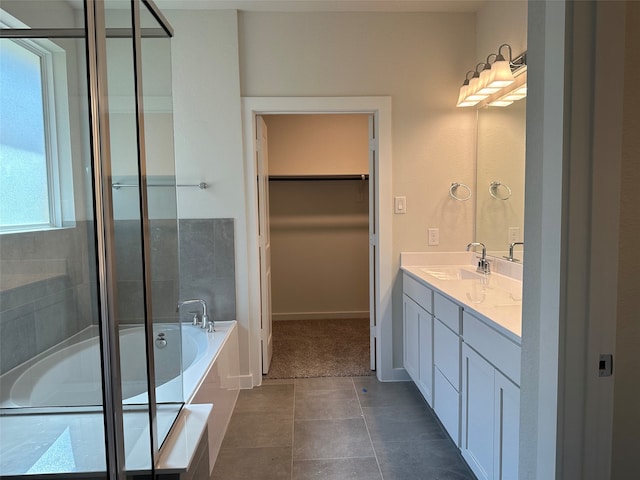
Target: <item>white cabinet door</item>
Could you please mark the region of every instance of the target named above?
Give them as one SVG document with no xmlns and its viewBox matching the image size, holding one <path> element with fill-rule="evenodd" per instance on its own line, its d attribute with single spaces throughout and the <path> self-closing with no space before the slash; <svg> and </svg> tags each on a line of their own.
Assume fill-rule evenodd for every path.
<svg viewBox="0 0 640 480">
<path fill-rule="evenodd" d="M 416 384 L 419 380 L 419 337 L 420 307 L 411 299 L 404 294 L 403 299 L 404 352 L 404 368 Z"/>
<path fill-rule="evenodd" d="M 465 344 L 462 353 L 463 368 L 462 381 L 462 428 L 461 453 L 478 478 L 482 480 L 494 479 L 494 424 L 495 370 L 493 366 Z"/>
<path fill-rule="evenodd" d="M 404 352 L 403 360 L 405 369 L 415 383 L 429 405 L 433 403 L 433 316 L 405 294 L 403 300 Z"/>
<path fill-rule="evenodd" d="M 419 307 L 419 376 L 418 387 L 429 405 L 433 406 L 433 316 Z"/>
<path fill-rule="evenodd" d="M 460 394 L 449 382 L 442 373 L 437 366 L 434 369 L 434 411 L 449 434 L 456 445 L 460 446 Z"/>
<path fill-rule="evenodd" d="M 491 364 L 466 344 L 463 346 L 462 411 L 462 428 L 461 453 L 478 478 L 482 480 L 513 480 L 518 478 L 518 460 L 520 388 L 506 377 Z"/>
<path fill-rule="evenodd" d="M 501 480 L 518 479 L 519 431 L 519 424 L 520 388 L 506 377 L 496 370 L 495 375 L 495 416 L 496 420 L 494 446 L 495 453 L 494 460 L 495 480 Z"/>
</svg>

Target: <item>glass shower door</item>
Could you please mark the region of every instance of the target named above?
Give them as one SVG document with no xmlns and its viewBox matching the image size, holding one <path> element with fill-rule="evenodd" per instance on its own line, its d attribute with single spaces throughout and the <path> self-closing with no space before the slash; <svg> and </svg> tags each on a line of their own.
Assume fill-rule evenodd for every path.
<svg viewBox="0 0 640 480">
<path fill-rule="evenodd" d="M 183 404 L 183 367 L 182 332 L 177 311 L 179 296 L 178 234 L 177 211 L 177 200 L 173 135 L 173 113 L 171 59 L 171 40 L 167 35 L 157 17 L 158 12 L 152 12 L 142 3 L 140 13 L 141 35 L 141 65 L 143 92 L 145 152 L 147 180 L 148 225 L 149 233 L 154 347 L 154 369 L 156 388 L 156 413 L 158 446 L 162 444 Z"/>
<path fill-rule="evenodd" d="M 166 436 L 182 405 L 182 345 L 176 310 L 178 300 L 177 243 L 177 215 L 173 150 L 173 126 L 171 92 L 170 47 L 168 32 L 149 11 L 146 2 L 132 2 L 133 10 L 121 9 L 119 0 L 105 2 L 107 35 L 106 46 L 107 60 L 113 227 L 117 316 L 119 322 L 121 379 L 126 470 L 142 472 L 151 469 L 155 462 L 159 447 Z"/>
<path fill-rule="evenodd" d="M 169 28 L 150 2 L 117 0 L 73 2 L 45 0 L 2 0 L 0 7 L 0 205 L 0 231 L 0 476 L 56 475 L 114 479 L 137 473 L 152 474 L 159 446 L 182 403 L 180 330 L 176 324 L 177 258 L 175 185 L 172 152 L 171 107 L 155 110 L 154 104 L 170 105 L 170 79 L 162 83 L 162 91 L 143 97 L 143 56 L 148 65 L 170 71 L 170 63 L 157 61 L 168 54 Z M 156 384 L 172 384 L 168 394 L 162 397 L 167 413 L 164 428 L 156 425 Z M 162 140 L 162 156 L 154 155 L 147 171 L 145 145 Z M 168 368 L 154 369 L 155 345 L 164 345 L 158 359 Z M 167 344 L 153 341 L 164 331 Z M 164 193 L 156 200 L 156 179 Z M 146 38 L 155 42 L 147 49 Z M 156 53 L 155 39 L 162 45 Z"/>
<path fill-rule="evenodd" d="M 41 474 L 64 476 L 84 474 L 93 478 L 107 478 L 107 462 L 99 326 L 100 320 L 97 283 L 96 242 L 91 170 L 90 127 L 86 65 L 87 37 L 83 13 L 67 2 L 25 1 L 3 0 L 0 6 L 0 244 L 0 476 L 31 476 Z"/>
</svg>

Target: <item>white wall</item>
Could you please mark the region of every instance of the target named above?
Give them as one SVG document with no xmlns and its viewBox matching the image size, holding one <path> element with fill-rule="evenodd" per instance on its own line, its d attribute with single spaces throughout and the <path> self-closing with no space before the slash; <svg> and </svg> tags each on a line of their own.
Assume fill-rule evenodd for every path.
<svg viewBox="0 0 640 480">
<path fill-rule="evenodd" d="M 176 165 L 176 176 L 178 183 L 197 183 L 204 181 L 210 185 L 209 189 L 183 188 L 178 191 L 178 218 L 233 218 L 235 222 L 235 248 L 237 281 L 236 294 L 236 308 L 239 325 L 240 362 L 241 374 L 248 375 L 250 360 L 248 333 L 249 320 L 247 310 L 248 303 L 246 225 L 240 91 L 238 61 L 237 13 L 233 11 L 182 10 L 166 10 L 165 14 L 173 27 L 175 35 L 172 40 L 172 63 Z"/>
<path fill-rule="evenodd" d="M 529 10 L 528 82 L 527 135 L 525 213 L 525 242 L 527 246 L 527 260 L 524 264 L 523 283 L 526 287 L 523 297 L 521 411 L 520 430 L 523 434 L 520 443 L 519 479 L 555 479 L 556 468 L 559 334 L 561 295 L 561 265 L 563 187 L 563 141 L 564 91 L 556 86 L 564 84 L 564 50 L 557 47 L 565 43 L 565 2 L 544 2 L 531 2 Z"/>
<path fill-rule="evenodd" d="M 624 105 L 622 137 L 622 152 L 620 176 L 620 223 L 619 240 L 616 342 L 615 347 L 615 372 L 613 434 L 612 479 L 622 479 L 637 469 L 637 456 L 640 449 L 640 438 L 638 431 L 640 424 L 640 410 L 637 405 L 640 392 L 640 384 L 638 375 L 640 335 L 640 323 L 638 319 L 638 299 L 640 295 L 640 283 L 637 276 L 640 271 L 640 257 L 637 252 L 637 242 L 640 237 L 640 216 L 637 195 L 640 173 L 638 162 L 640 155 L 640 140 L 637 133 L 640 129 L 640 121 L 637 114 L 640 100 L 636 86 L 640 80 L 640 67 L 636 60 L 637 48 L 640 43 L 640 32 L 636 27 L 640 18 L 640 3 L 626 2 L 625 54 L 624 69 Z"/>
<path fill-rule="evenodd" d="M 476 63 L 485 62 L 488 55 L 492 53 L 496 53 L 499 46 L 505 43 L 511 45 L 513 55 L 517 56 L 527 51 L 527 18 L 528 0 L 496 1 L 488 1 L 477 13 Z M 506 54 L 505 49 L 502 54 Z"/>
<path fill-rule="evenodd" d="M 283 13 L 245 12 L 239 16 L 241 81 L 242 96 L 334 96 L 391 95 L 393 112 L 393 182 L 395 194 L 407 196 L 407 214 L 395 216 L 393 227 L 393 270 L 397 271 L 400 251 L 428 250 L 426 232 L 428 227 L 440 227 L 440 245 L 432 250 L 460 250 L 473 238 L 474 202 L 456 202 L 447 195 L 451 181 L 473 182 L 475 155 L 475 112 L 455 108 L 459 86 L 475 54 L 475 14 Z M 402 353 L 401 286 L 396 282 L 393 299 L 394 335 L 394 366 L 401 366 Z"/>
<path fill-rule="evenodd" d="M 284 115 L 264 115 L 263 117 L 268 127 L 269 155 L 269 175 L 309 175 L 364 174 L 368 173 L 369 137 L 368 115 L 347 114 L 343 115 L 324 114 L 320 115 L 307 115 L 288 114 Z"/>
<path fill-rule="evenodd" d="M 360 180 L 350 181 L 270 181 L 272 296 L 273 319 L 342 318 L 369 318 L 369 281 L 368 182 Z"/>
</svg>

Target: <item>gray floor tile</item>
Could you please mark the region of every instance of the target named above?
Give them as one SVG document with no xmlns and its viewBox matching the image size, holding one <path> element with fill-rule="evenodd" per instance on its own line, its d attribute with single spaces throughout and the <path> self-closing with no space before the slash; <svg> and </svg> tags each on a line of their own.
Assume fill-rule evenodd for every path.
<svg viewBox="0 0 640 480">
<path fill-rule="evenodd" d="M 353 381 L 351 377 L 322 377 L 318 378 L 303 378 L 295 379 L 295 385 L 297 390 L 305 390 L 309 389 L 324 390 L 351 389 L 353 388 Z"/>
<path fill-rule="evenodd" d="M 374 456 L 365 458 L 354 458 L 323 460 L 306 460 L 294 461 L 293 468 L 293 480 L 381 480 L 378 464 Z"/>
<path fill-rule="evenodd" d="M 294 385 L 290 384 L 277 384 L 273 385 L 265 385 L 248 390 L 240 390 L 234 412 L 259 412 L 293 415 L 294 389 Z"/>
<path fill-rule="evenodd" d="M 362 407 L 400 406 L 409 405 L 419 406 L 426 405 L 418 390 L 412 382 L 387 382 L 383 383 L 377 381 L 359 380 L 354 382 L 359 399 Z"/>
<path fill-rule="evenodd" d="M 405 406 L 363 407 L 364 415 L 371 438 L 374 444 L 381 442 L 412 441 L 439 440 L 449 439 L 440 424 L 426 406 L 403 405 Z"/>
<path fill-rule="evenodd" d="M 463 461 L 458 450 L 449 439 L 412 442 L 382 442 L 375 445 L 376 455 L 378 459 L 384 480 L 436 480 L 440 479 L 457 480 L 475 480 L 475 477 Z"/>
<path fill-rule="evenodd" d="M 413 383 L 381 383 L 374 377 L 342 378 L 341 377 L 265 381 L 262 387 L 241 391 L 215 467 L 212 479 L 234 480 L 307 479 L 330 480 L 413 480 L 475 480 L 474 476 Z"/>
<path fill-rule="evenodd" d="M 242 448 L 222 449 L 219 454 L 212 473 L 211 480 L 248 480 L 252 479 L 269 480 L 291 480 L 291 447 L 284 448 Z"/>
<path fill-rule="evenodd" d="M 223 441 L 222 448 L 247 448 L 270 447 L 291 447 L 292 443 L 293 421 L 292 415 L 273 414 L 261 412 L 234 412 Z"/>
<path fill-rule="evenodd" d="M 262 385 L 280 385 L 284 384 L 291 385 L 295 384 L 295 379 L 273 379 L 263 378 L 262 381 Z"/>
<path fill-rule="evenodd" d="M 294 425 L 294 460 L 313 459 L 330 459 L 354 457 L 365 457 L 374 456 L 374 454 L 364 421 L 361 417 L 356 419 L 326 420 L 295 420 Z"/>
<path fill-rule="evenodd" d="M 304 419 L 310 420 L 313 419 L 333 419 L 356 418 L 362 417 L 362 413 L 358 399 L 354 389 L 333 390 L 301 390 L 296 393 L 295 400 L 295 420 Z"/>
</svg>

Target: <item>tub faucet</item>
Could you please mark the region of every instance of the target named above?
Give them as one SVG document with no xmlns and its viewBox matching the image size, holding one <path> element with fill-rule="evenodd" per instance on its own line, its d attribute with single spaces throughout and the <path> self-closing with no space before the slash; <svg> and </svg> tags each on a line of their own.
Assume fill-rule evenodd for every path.
<svg viewBox="0 0 640 480">
<path fill-rule="evenodd" d="M 516 245 L 520 245 L 524 246 L 524 242 L 512 242 L 509 246 L 509 253 L 508 257 L 503 257 L 505 258 L 509 261 L 514 262 L 518 262 L 519 260 L 514 258 L 513 255 L 514 248 Z"/>
<path fill-rule="evenodd" d="M 482 255 L 479 261 L 478 260 L 477 273 L 490 274 L 490 265 L 486 258 L 486 248 L 484 244 L 479 242 L 472 242 L 467 245 L 466 250 L 470 251 L 472 247 L 478 246 L 482 247 Z"/>
<path fill-rule="evenodd" d="M 201 304 L 203 311 L 201 319 L 201 322 L 198 322 L 198 316 L 194 314 L 193 325 L 197 325 L 199 324 L 201 328 L 206 329 L 210 332 L 214 332 L 215 325 L 214 321 L 209 319 L 208 313 L 207 306 L 206 302 L 202 299 L 190 299 L 177 302 L 177 311 L 179 311 L 181 306 L 191 304 L 197 303 Z"/>
</svg>

